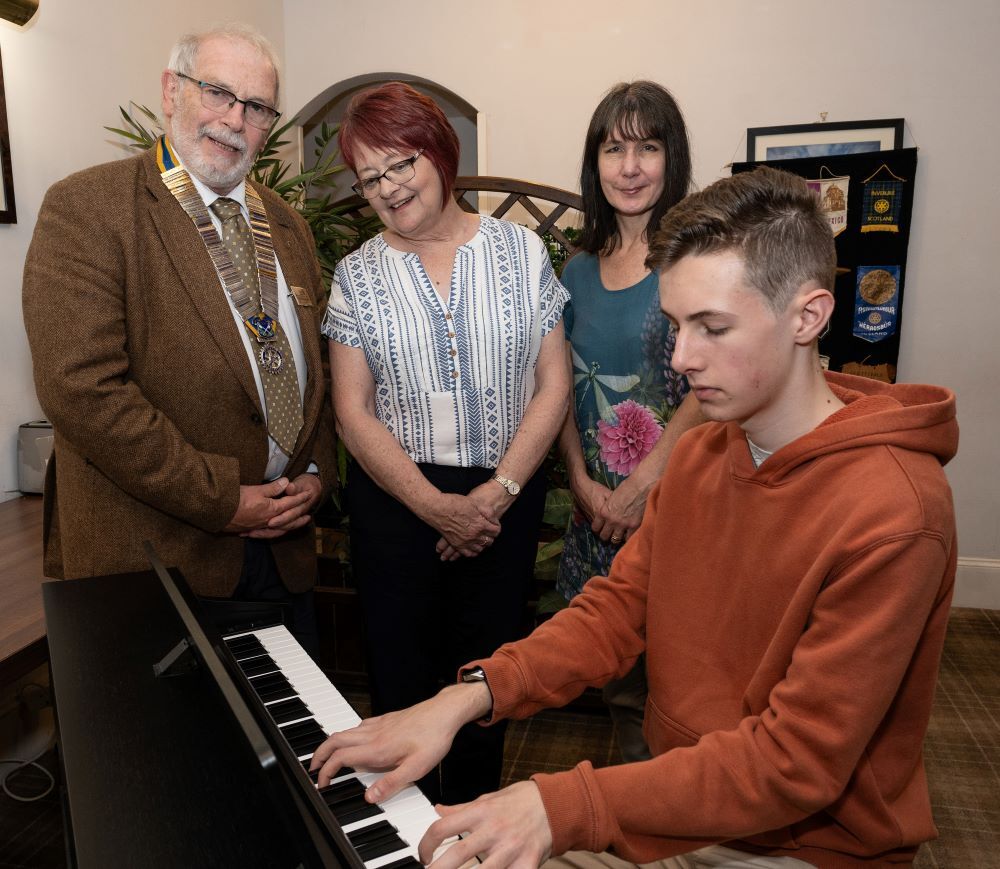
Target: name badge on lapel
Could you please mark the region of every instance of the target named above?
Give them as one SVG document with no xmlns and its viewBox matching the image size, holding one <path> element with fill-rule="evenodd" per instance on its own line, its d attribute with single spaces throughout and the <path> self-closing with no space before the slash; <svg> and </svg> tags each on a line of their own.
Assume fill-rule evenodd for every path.
<svg viewBox="0 0 1000 869">
<path fill-rule="evenodd" d="M 313 301 L 307 289 L 303 287 L 292 285 L 288 286 L 297 305 L 307 307 L 313 306 Z"/>
</svg>

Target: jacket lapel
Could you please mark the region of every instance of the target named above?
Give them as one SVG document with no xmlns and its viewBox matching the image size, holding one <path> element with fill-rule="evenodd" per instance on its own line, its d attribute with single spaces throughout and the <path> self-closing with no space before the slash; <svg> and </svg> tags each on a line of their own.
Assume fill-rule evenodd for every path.
<svg viewBox="0 0 1000 869">
<path fill-rule="evenodd" d="M 260 400 L 250 364 L 223 288 L 198 232 L 193 223 L 163 183 L 151 151 L 143 164 L 146 172 L 147 187 L 151 195 L 149 206 L 150 218 L 194 308 L 205 324 L 219 350 L 230 366 L 236 378 L 252 400 L 260 409 Z"/>
</svg>

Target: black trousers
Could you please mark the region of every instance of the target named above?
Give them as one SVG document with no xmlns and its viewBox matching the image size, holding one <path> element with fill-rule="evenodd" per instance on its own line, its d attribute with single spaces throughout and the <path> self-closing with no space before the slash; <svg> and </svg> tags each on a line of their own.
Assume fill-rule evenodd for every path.
<svg viewBox="0 0 1000 869">
<path fill-rule="evenodd" d="M 313 592 L 290 593 L 282 582 L 268 541 L 251 538 L 245 538 L 244 561 L 239 582 L 232 596 L 232 600 L 285 604 L 286 619 L 285 626 L 314 661 L 319 662 L 319 642 Z"/>
<path fill-rule="evenodd" d="M 544 472 L 537 472 L 501 520 L 501 533 L 480 556 L 443 563 L 434 548 L 441 535 L 372 481 L 356 463 L 349 471 L 347 493 L 350 516 L 352 561 L 363 608 L 373 713 L 379 714 L 408 707 L 435 694 L 442 685 L 453 683 L 459 667 L 474 659 L 488 656 L 504 643 L 519 637 L 531 582 L 545 495 Z M 432 802 L 460 803 L 497 789 L 502 771 L 505 724 L 482 727 L 474 722 L 461 729 L 440 768 L 417 783 Z M 492 469 L 419 465 L 422 474 L 442 492 L 465 494 L 493 476 Z"/>
</svg>

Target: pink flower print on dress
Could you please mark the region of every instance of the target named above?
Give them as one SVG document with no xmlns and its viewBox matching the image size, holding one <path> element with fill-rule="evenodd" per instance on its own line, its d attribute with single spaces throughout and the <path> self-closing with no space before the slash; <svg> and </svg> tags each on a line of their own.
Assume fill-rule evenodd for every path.
<svg viewBox="0 0 1000 869">
<path fill-rule="evenodd" d="M 599 419 L 597 437 L 600 447 L 600 457 L 611 471 L 622 476 L 628 476 L 656 444 L 661 434 L 662 429 L 649 409 L 630 399 L 612 407 L 616 421 L 611 423 Z"/>
</svg>

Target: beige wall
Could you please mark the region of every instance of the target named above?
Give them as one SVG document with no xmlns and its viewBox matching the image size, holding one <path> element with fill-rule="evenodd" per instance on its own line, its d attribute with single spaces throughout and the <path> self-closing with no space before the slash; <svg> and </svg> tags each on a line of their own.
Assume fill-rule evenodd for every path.
<svg viewBox="0 0 1000 869">
<path fill-rule="evenodd" d="M 963 602 L 989 601 L 1000 608 L 1000 472 L 994 444 L 1000 427 L 997 271 L 989 266 L 1000 235 L 1000 185 L 994 159 L 1000 137 L 1000 7 L 991 0 L 879 0 L 844 0 L 835 6 L 794 0 L 713 0 L 701 3 L 659 0 L 617 5 L 589 0 L 558 4 L 505 0 L 487 4 L 462 0 L 384 0 L 380 4 L 312 0 L 177 0 L 165 25 L 148 5 L 120 0 L 44 0 L 35 21 L 25 30 L 0 22 L 0 30 L 20 223 L 0 230 L 0 304 L 14 319 L 0 342 L 0 481 L 3 493 L 16 489 L 16 425 L 38 415 L 26 343 L 19 322 L 20 269 L 45 187 L 71 171 L 119 155 L 101 126 L 116 124 L 116 106 L 132 98 L 158 108 L 158 76 L 176 31 L 236 16 L 257 25 L 285 50 L 284 110 L 296 113 L 340 80 L 372 72 L 400 71 L 437 81 L 479 109 L 484 116 L 480 171 L 575 187 L 582 138 L 590 112 L 607 86 L 618 80 L 649 76 L 670 86 L 684 109 L 691 128 L 697 182 L 703 185 L 726 173 L 725 164 L 744 155 L 743 133 L 748 126 L 828 120 L 906 116 L 906 142 L 921 146 L 899 371 L 900 380 L 942 382 L 958 392 L 962 440 L 960 455 L 949 467 L 960 524 Z"/>
<path fill-rule="evenodd" d="M 960 454 L 947 468 L 956 496 L 962 558 L 960 602 L 1000 604 L 1000 466 L 995 445 L 1000 424 L 997 383 L 1000 367 L 998 276 L 993 257 L 1000 242 L 1000 54 L 1000 6 L 992 0 L 878 0 L 843 0 L 835 5 L 795 0 L 651 0 L 629 3 L 445 0 L 415 5 L 409 0 L 384 0 L 376 5 L 329 0 L 284 0 L 289 109 L 297 110 L 338 81 L 364 73 L 398 71 L 431 79 L 460 95 L 484 114 L 486 126 L 480 173 L 515 176 L 575 189 L 583 135 L 590 113 L 603 92 L 615 81 L 647 76 L 670 86 L 684 110 L 691 129 L 697 183 L 704 185 L 727 173 L 725 164 L 744 157 L 746 127 L 819 121 L 821 111 L 832 121 L 904 116 L 908 123 L 905 144 L 920 146 L 915 209 L 910 243 L 899 379 L 942 383 L 957 391 L 962 435 Z"/>
</svg>

